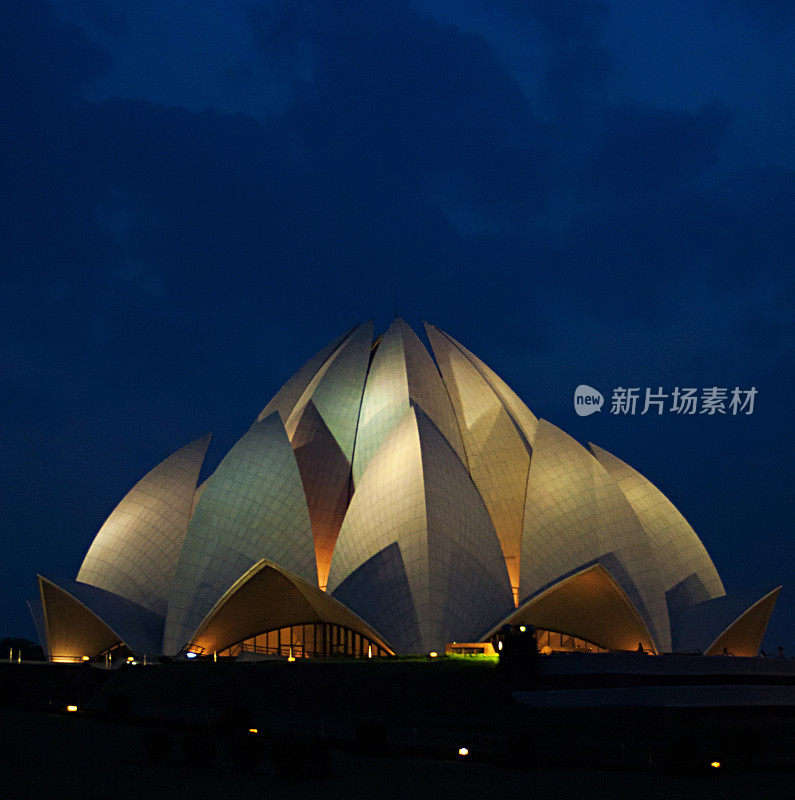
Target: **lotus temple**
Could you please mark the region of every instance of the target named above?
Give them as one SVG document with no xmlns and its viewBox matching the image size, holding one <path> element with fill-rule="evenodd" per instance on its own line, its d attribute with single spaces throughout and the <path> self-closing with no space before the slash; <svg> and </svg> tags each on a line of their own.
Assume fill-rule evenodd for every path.
<svg viewBox="0 0 795 800">
<path fill-rule="evenodd" d="M 432 325 L 425 325 L 430 351 L 404 321 L 397 319 L 375 339 L 371 322 L 356 327 L 311 358 L 277 393 L 207 479 L 198 483 L 210 435 L 186 444 L 139 479 L 97 532 L 74 581 L 38 576 L 39 598 L 29 605 L 49 659 L 55 662 L 140 657 L 371 657 L 488 648 L 504 625 L 534 625 L 541 652 L 588 651 L 690 652 L 755 656 L 780 589 L 752 603 L 727 594 L 713 562 L 693 529 L 666 496 L 629 465 L 597 445 L 582 446 L 555 425 L 537 417 L 498 375 L 455 339 Z"/>
</svg>

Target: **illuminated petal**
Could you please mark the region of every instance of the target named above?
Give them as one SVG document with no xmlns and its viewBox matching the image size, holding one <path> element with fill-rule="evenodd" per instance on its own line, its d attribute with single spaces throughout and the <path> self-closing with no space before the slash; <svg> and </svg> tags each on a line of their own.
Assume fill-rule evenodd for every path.
<svg viewBox="0 0 795 800">
<path fill-rule="evenodd" d="M 670 630 L 665 597 L 648 537 L 620 489 L 596 459 L 572 438 L 546 420 L 540 420 L 528 477 L 522 547 L 521 597 L 527 597 L 561 576 L 596 561 L 601 561 L 630 598 L 654 636 L 657 649 L 670 650 Z"/>
<path fill-rule="evenodd" d="M 49 653 L 52 660 L 79 659 L 85 655 L 93 657 L 118 644 L 123 644 L 137 654 L 160 654 L 164 621 L 162 617 L 124 598 L 89 585 L 77 582 L 62 582 L 58 585 L 44 577 L 38 576 Z"/>
<path fill-rule="evenodd" d="M 510 586 L 496 535 L 485 507 L 459 458 L 431 420 L 419 409 L 410 408 L 371 461 L 357 489 L 340 532 L 329 575 L 329 591 L 381 632 L 400 651 L 412 652 L 438 650 L 449 640 L 468 641 L 495 618 L 503 615 L 511 604 Z M 370 581 L 360 581 L 361 569 L 369 570 Z M 398 616 L 390 612 L 396 605 L 407 610 Z"/>
<path fill-rule="evenodd" d="M 589 449 L 616 482 L 627 499 L 649 538 L 664 589 L 669 595 L 669 606 L 689 605 L 725 594 L 723 584 L 705 548 L 692 528 L 671 502 L 646 478 L 621 460 L 595 445 L 589 443 Z M 678 609 L 672 608 L 672 615 Z"/>
<path fill-rule="evenodd" d="M 207 435 L 181 448 L 152 470 L 135 485 L 112 512 L 97 534 L 78 572 L 77 580 L 109 591 L 160 614 L 165 614 L 168 595 L 174 578 L 181 548 L 187 532 L 198 475 L 211 437 Z"/>
<path fill-rule="evenodd" d="M 498 395 L 464 350 L 453 340 L 434 326 L 426 325 L 430 342 L 454 408 L 462 435 L 470 474 L 488 510 L 502 549 L 516 604 L 519 596 L 521 543 L 525 493 L 530 457 L 529 444 Z"/>
<path fill-rule="evenodd" d="M 206 614 L 223 594 L 245 571 L 262 558 L 273 560 L 311 583 L 317 580 L 314 544 L 309 515 L 295 458 L 278 414 L 274 413 L 251 428 L 233 447 L 208 481 L 194 512 L 183 547 L 169 604 L 164 642 L 165 652 L 171 654 L 180 650 Z"/>
</svg>

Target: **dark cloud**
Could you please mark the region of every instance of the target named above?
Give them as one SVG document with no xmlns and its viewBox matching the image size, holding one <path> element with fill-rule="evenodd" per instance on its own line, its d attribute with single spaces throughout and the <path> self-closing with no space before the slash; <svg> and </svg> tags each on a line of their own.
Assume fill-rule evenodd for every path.
<svg viewBox="0 0 795 800">
<path fill-rule="evenodd" d="M 125 12 L 130 10 L 129 5 L 125 0 L 54 0 L 53 4 L 60 12 L 70 12 L 78 17 L 81 23 L 91 30 L 96 30 L 111 36 L 123 35 L 128 29 L 127 17 Z"/>
<path fill-rule="evenodd" d="M 315 6 L 310 3 L 298 3 L 291 0 L 279 0 L 275 2 L 261 2 L 249 5 L 245 8 L 245 18 L 251 30 L 253 43 L 268 66 L 276 69 L 299 66 L 310 72 L 313 65 L 311 48 L 312 32 L 316 30 L 318 25 L 318 15 Z"/>
<path fill-rule="evenodd" d="M 718 148 L 730 125 L 730 113 L 719 105 L 705 106 L 695 113 L 628 107 L 609 109 L 604 117 L 604 128 L 596 143 L 584 177 L 590 184 L 585 190 L 606 191 L 625 198 L 659 196 L 673 188 L 692 186 L 718 159 Z"/>
<path fill-rule="evenodd" d="M 423 193 L 441 179 L 452 178 L 477 202 L 512 204 L 538 194 L 538 156 L 543 141 L 539 126 L 516 85 L 505 74 L 501 64 L 481 39 L 442 28 L 399 3 L 328 6 L 318 10 L 313 42 L 317 73 L 308 98 L 297 103 L 285 116 L 283 133 L 295 136 L 310 164 L 338 172 L 333 178 L 368 187 L 377 185 L 380 192 Z"/>
<path fill-rule="evenodd" d="M 745 25 L 752 23 L 760 24 L 770 30 L 779 29 L 783 26 L 788 28 L 795 24 L 795 5 L 789 0 L 744 0 L 707 0 L 706 6 L 716 19 L 736 24 Z"/>
<path fill-rule="evenodd" d="M 610 69 L 611 60 L 601 41 L 601 32 L 609 12 L 607 4 L 590 0 L 566 0 L 559 2 L 552 0 L 528 0 L 512 4 L 522 8 L 551 35 L 555 44 L 554 55 L 547 75 L 549 103 L 559 115 L 570 118 L 575 111 L 584 107 L 590 108 L 603 101 L 605 85 Z"/>
<path fill-rule="evenodd" d="M 3 39 L 3 47 L 0 56 L 2 82 L 0 86 L 5 101 L 16 101 L 20 108 L 77 91 L 106 72 L 111 64 L 108 54 L 90 41 L 84 31 L 70 24 L 61 22 L 50 5 L 40 0 L 31 0 L 22 4 L 8 0 L 3 0 L 0 10 L 0 29 Z"/>
</svg>

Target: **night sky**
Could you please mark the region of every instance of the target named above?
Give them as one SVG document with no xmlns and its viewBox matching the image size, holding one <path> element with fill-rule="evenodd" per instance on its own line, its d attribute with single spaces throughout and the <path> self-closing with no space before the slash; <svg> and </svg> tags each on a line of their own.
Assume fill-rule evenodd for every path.
<svg viewBox="0 0 795 800">
<path fill-rule="evenodd" d="M 793 219 L 795 6 L 788 0 L 524 0 L 329 1 L 0 0 L 0 517 L 2 524 L 0 635 L 36 636 L 23 601 L 35 594 L 35 573 L 73 577 L 93 536 L 114 505 L 143 474 L 184 443 L 212 430 L 210 466 L 214 466 L 285 380 L 322 346 L 358 322 L 371 318 L 384 330 L 397 310 L 417 331 L 425 318 L 447 331 L 494 368 L 536 412 L 584 442 L 592 440 L 642 471 L 674 501 L 702 538 L 729 590 L 754 599 L 785 584 L 763 647 L 795 649 L 793 382 Z M 617 387 L 757 387 L 752 415 L 611 415 L 610 394 Z M 602 412 L 582 419 L 573 413 L 572 392 L 584 382 L 607 396 Z"/>
</svg>

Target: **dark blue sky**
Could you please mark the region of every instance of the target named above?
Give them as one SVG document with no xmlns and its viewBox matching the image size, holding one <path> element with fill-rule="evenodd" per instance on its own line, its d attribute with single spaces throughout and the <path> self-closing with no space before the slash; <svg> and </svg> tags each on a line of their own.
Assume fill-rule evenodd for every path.
<svg viewBox="0 0 795 800">
<path fill-rule="evenodd" d="M 795 7 L 787 0 L 673 0 L 637 3 L 570 0 L 302 2 L 123 0 L 0 0 L 0 358 L 2 573 L 0 635 L 34 635 L 21 598 L 32 595 L 35 572 L 72 576 L 105 515 L 144 472 L 189 439 L 214 430 L 213 463 L 241 435 L 282 382 L 315 351 L 361 319 L 387 327 L 395 307 L 416 328 L 424 317 L 446 330 L 490 364 L 535 411 L 583 441 L 593 440 L 642 471 L 676 502 L 705 542 L 729 590 L 756 597 L 785 584 L 765 645 L 795 647 L 793 404 L 793 219 Z M 579 382 L 610 392 L 616 386 L 758 387 L 753 416 L 575 417 L 570 396 Z"/>
</svg>

